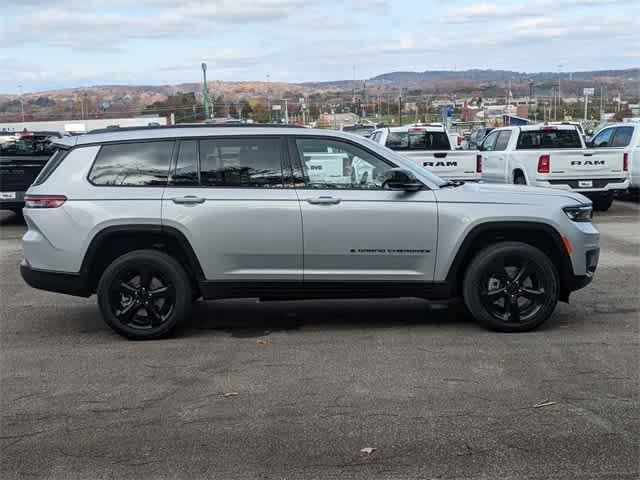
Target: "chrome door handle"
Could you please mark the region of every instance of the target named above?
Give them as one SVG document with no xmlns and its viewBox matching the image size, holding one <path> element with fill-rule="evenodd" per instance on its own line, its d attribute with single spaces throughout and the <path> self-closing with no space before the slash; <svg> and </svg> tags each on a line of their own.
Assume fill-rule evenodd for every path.
<svg viewBox="0 0 640 480">
<path fill-rule="evenodd" d="M 327 196 L 319 196 L 321 197 L 307 198 L 306 201 L 311 204 L 324 205 L 330 205 L 339 204 L 342 200 L 339 198 Z"/>
<path fill-rule="evenodd" d="M 172 198 L 172 201 L 177 204 L 199 204 L 204 203 L 205 199 L 201 197 L 193 196 L 182 196 L 184 197 L 180 197 Z"/>
</svg>

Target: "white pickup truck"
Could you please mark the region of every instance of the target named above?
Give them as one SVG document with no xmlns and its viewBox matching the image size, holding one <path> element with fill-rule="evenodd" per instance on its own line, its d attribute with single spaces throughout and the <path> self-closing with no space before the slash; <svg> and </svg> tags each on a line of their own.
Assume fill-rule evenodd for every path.
<svg viewBox="0 0 640 480">
<path fill-rule="evenodd" d="M 599 130 L 594 136 L 589 144 L 589 148 L 598 149 L 607 149 L 616 150 L 622 152 L 624 162 L 626 162 L 630 175 L 630 182 L 629 189 L 633 191 L 640 191 L 640 123 L 636 122 L 622 122 L 608 125 Z"/>
<path fill-rule="evenodd" d="M 478 156 L 482 164 L 482 180 L 488 182 L 510 183 L 577 191 L 592 199 L 595 210 L 607 210 L 611 205 L 614 194 L 626 190 L 629 185 L 629 175 L 628 166 L 621 151 L 590 149 L 586 148 L 582 137 L 576 128 L 570 125 L 529 125 L 518 127 L 504 127 L 493 130 L 483 141 L 479 148 Z"/>
<path fill-rule="evenodd" d="M 371 134 L 370 139 L 404 155 L 420 166 L 446 180 L 479 181 L 481 177 L 481 165 L 478 161 L 475 151 L 454 150 L 451 144 L 449 136 L 442 125 L 413 125 L 415 126 L 391 127 L 378 129 Z"/>
</svg>

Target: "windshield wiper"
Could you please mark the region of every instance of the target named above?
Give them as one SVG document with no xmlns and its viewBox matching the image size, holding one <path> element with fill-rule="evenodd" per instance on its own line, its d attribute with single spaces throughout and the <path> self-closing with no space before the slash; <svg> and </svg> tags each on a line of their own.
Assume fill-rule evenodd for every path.
<svg viewBox="0 0 640 480">
<path fill-rule="evenodd" d="M 440 184 L 440 188 L 451 187 L 458 187 L 464 184 L 466 182 L 457 180 L 450 180 L 452 181 L 448 181 L 441 185 Z"/>
</svg>

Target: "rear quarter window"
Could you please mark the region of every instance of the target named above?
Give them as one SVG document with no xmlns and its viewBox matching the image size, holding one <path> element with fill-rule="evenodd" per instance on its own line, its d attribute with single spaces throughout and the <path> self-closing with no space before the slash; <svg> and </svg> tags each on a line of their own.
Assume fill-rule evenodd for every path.
<svg viewBox="0 0 640 480">
<path fill-rule="evenodd" d="M 102 146 L 93 165 L 88 178 L 92 184 L 102 186 L 159 186 L 167 184 L 169 169 L 174 145 L 173 141 L 150 141 L 116 144 L 106 144 Z"/>
<path fill-rule="evenodd" d="M 551 129 L 545 130 L 521 131 L 518 138 L 516 149 L 520 150 L 533 149 L 560 149 L 564 148 L 571 149 L 576 149 L 583 148 L 578 131 L 574 129 L 569 130 Z"/>
<path fill-rule="evenodd" d="M 49 159 L 44 167 L 40 172 L 34 181 L 32 185 L 36 186 L 44 183 L 58 167 L 69 153 L 68 149 L 57 148 L 54 152 Z"/>
</svg>

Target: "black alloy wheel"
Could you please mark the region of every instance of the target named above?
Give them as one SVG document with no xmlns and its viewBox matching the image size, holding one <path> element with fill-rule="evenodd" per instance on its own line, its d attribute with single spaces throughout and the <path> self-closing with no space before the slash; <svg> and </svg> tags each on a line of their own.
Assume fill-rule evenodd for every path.
<svg viewBox="0 0 640 480">
<path fill-rule="evenodd" d="M 503 322 L 527 322 L 543 307 L 545 299 L 545 286 L 540 277 L 541 273 L 536 271 L 528 260 L 520 261 L 509 261 L 514 265 L 502 265 L 497 261 L 487 274 L 481 284 L 481 299 L 486 310 L 496 319 Z"/>
<path fill-rule="evenodd" d="M 113 312 L 120 322 L 133 328 L 146 329 L 157 327 L 166 321 L 175 308 L 175 287 L 164 274 L 146 265 L 137 265 L 119 273 L 112 283 L 110 303 Z"/>
<path fill-rule="evenodd" d="M 508 332 L 516 332 L 532 330 L 547 320 L 555 308 L 559 295 L 559 279 L 557 271 L 549 257 L 539 249 L 526 243 L 510 241 L 497 243 L 486 248 L 473 258 L 465 274 L 463 285 L 463 295 L 467 308 L 478 322 L 490 329 Z"/>
<path fill-rule="evenodd" d="M 185 270 L 177 260 L 165 253 L 154 250 L 136 250 L 123 255 L 114 260 L 106 269 L 102 275 L 97 289 L 99 306 L 107 324 L 118 333 L 131 339 L 151 339 L 165 336 L 171 332 L 173 328 L 188 317 L 193 297 L 190 280 Z"/>
</svg>

